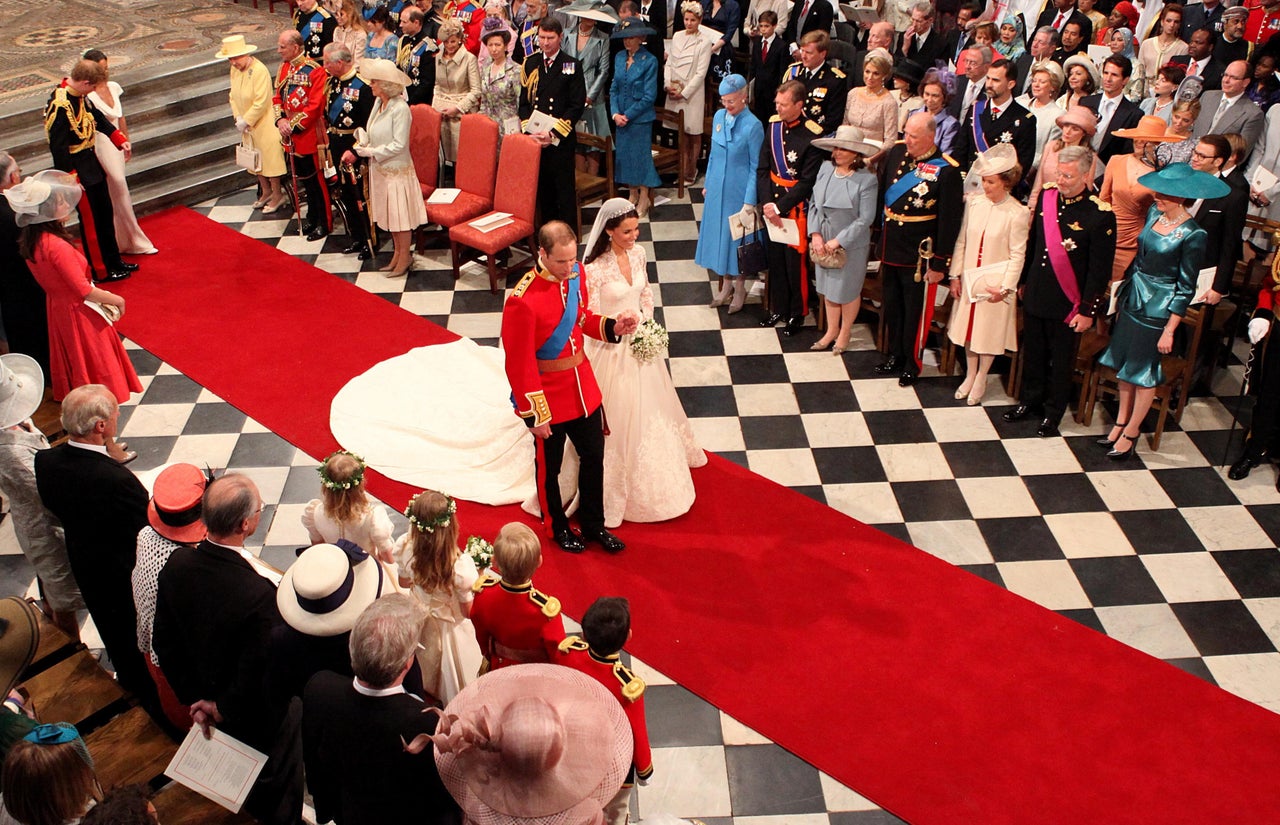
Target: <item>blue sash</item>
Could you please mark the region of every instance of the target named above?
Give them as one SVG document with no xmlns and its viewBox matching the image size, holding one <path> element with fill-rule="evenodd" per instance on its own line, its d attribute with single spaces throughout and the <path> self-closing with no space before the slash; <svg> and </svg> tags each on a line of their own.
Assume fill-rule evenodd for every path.
<svg viewBox="0 0 1280 825">
<path fill-rule="evenodd" d="M 548 339 L 536 352 L 536 358 L 540 360 L 552 360 L 559 357 L 569 339 L 573 328 L 577 321 L 581 295 L 583 276 L 580 264 L 574 263 L 574 275 L 571 279 L 570 287 L 566 295 L 565 308 L 562 317 Z"/>
<path fill-rule="evenodd" d="M 982 153 L 987 151 L 989 147 L 980 123 L 980 115 L 986 110 L 987 104 L 987 100 L 983 98 L 979 98 L 974 104 L 973 108 L 971 125 L 973 141 L 978 153 Z"/>
<path fill-rule="evenodd" d="M 790 172 L 786 164 L 785 151 L 785 146 L 783 138 L 783 124 L 780 120 L 771 122 L 770 141 L 774 172 L 779 178 L 789 181 L 796 180 Z"/>
<path fill-rule="evenodd" d="M 344 103 L 348 99 L 346 96 L 346 88 L 358 89 L 362 88 L 366 85 L 364 81 L 357 77 L 346 87 L 342 86 L 340 80 L 338 91 L 328 109 L 327 115 L 329 124 L 336 124 L 338 119 L 341 115 Z"/>
<path fill-rule="evenodd" d="M 924 181 L 918 174 L 919 163 L 910 172 L 904 175 L 887 188 L 884 203 L 886 208 L 892 205 L 911 188 Z M 940 170 L 947 163 L 943 158 L 937 157 L 923 163 Z"/>
</svg>

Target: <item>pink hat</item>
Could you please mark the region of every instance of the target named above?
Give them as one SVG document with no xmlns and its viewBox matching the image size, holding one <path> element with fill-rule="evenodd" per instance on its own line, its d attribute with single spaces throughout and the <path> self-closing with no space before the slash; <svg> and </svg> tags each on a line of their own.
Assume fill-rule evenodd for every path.
<svg viewBox="0 0 1280 825">
<path fill-rule="evenodd" d="M 187 463 L 177 463 L 166 468 L 156 477 L 152 498 L 148 505 L 148 520 L 153 529 L 163 537 L 182 544 L 196 544 L 206 537 L 207 531 L 202 519 L 202 499 L 208 480 L 202 471 L 194 465 Z"/>
<path fill-rule="evenodd" d="M 418 736 L 408 747 L 417 753 L 433 741 L 439 775 L 470 821 L 483 825 L 584 825 L 602 821 L 602 807 L 619 791 L 632 761 L 633 740 L 629 724 L 617 699 L 595 680 L 567 667 L 547 664 L 520 664 L 490 672 L 464 688 L 444 709 L 436 734 Z"/>
<path fill-rule="evenodd" d="M 1072 105 L 1067 112 L 1056 119 L 1055 123 L 1060 129 L 1066 125 L 1073 125 L 1083 130 L 1088 138 L 1092 138 L 1097 131 L 1097 116 L 1088 108 L 1082 105 Z"/>
</svg>

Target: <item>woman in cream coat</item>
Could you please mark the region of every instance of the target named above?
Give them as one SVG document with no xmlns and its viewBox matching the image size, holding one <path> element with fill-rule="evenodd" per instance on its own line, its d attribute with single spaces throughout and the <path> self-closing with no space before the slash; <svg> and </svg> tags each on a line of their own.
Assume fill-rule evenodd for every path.
<svg viewBox="0 0 1280 825">
<path fill-rule="evenodd" d="M 955 393 L 955 399 L 966 399 L 969 406 L 980 404 L 985 392 L 987 375 L 996 355 L 1017 349 L 1016 292 L 1024 262 L 1031 213 L 1008 192 L 1023 176 L 1015 154 L 1010 144 L 998 144 L 979 156 L 969 174 L 981 177 L 982 194 L 975 193 L 967 199 L 962 225 L 953 255 L 950 276 L 950 291 L 955 302 L 948 334 L 954 345 L 966 347 L 967 363 L 966 377 Z M 972 282 L 961 276 L 963 272 L 1004 262 L 1003 272 L 989 273 Z"/>
<path fill-rule="evenodd" d="M 273 213 L 283 205 L 285 198 L 281 186 L 281 179 L 285 172 L 285 162 L 280 134 L 271 116 L 273 89 L 271 74 L 262 62 L 251 55 L 257 51 L 257 46 L 247 44 L 243 35 L 233 35 L 223 39 L 221 49 L 215 56 L 227 59 L 230 64 L 230 103 L 237 129 L 246 137 L 246 141 L 261 153 L 261 169 L 256 173 L 260 188 L 259 198 L 253 204 L 254 208 L 262 208 L 265 213 Z"/>
<path fill-rule="evenodd" d="M 462 24 L 454 17 L 440 25 L 439 36 L 440 50 L 437 57 L 436 82 L 432 104 L 442 115 L 441 145 L 445 163 L 456 163 L 461 115 L 478 111 L 481 89 L 477 57 L 463 47 L 464 37 Z"/>
<path fill-rule="evenodd" d="M 697 176 L 697 163 L 700 153 L 705 114 L 705 81 L 711 58 L 711 43 L 699 32 L 704 8 L 695 0 L 686 0 L 680 5 L 685 28 L 674 34 L 667 52 L 664 73 L 664 85 L 667 95 L 666 109 L 684 112 L 685 154 L 682 160 L 682 176 L 687 183 L 693 183 Z"/>
</svg>

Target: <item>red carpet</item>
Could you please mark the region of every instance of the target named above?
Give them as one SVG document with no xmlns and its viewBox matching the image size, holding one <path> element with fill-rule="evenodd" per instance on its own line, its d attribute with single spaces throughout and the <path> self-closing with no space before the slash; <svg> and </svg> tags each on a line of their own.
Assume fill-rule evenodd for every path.
<svg viewBox="0 0 1280 825">
<path fill-rule="evenodd" d="M 633 601 L 635 654 L 738 719 L 912 823 L 1211 823 L 1276 821 L 1280 813 L 1280 717 L 1020 598 L 715 456 L 695 475 L 699 501 L 689 515 L 668 524 L 622 526 L 629 550 L 616 558 L 593 552 L 577 558 L 551 551 L 536 581 L 577 616 L 599 594 L 621 594 Z M 450 340 L 453 335 L 378 298 L 187 210 L 173 210 L 145 220 L 147 234 L 164 250 L 192 249 L 186 257 L 167 252 L 147 260 L 142 274 L 119 286 L 130 305 L 120 331 L 313 456 L 337 448 L 327 428 L 329 400 L 346 381 L 375 363 L 417 346 Z M 501 523 L 523 517 L 515 508 L 462 507 L 463 532 L 492 536 Z M 402 506 L 412 490 L 376 477 L 371 489 L 392 506 Z"/>
</svg>

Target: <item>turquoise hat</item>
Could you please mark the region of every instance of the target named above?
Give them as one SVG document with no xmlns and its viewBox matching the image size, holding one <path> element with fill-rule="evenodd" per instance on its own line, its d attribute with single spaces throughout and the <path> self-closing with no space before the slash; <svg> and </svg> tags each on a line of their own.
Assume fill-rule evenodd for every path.
<svg viewBox="0 0 1280 825">
<path fill-rule="evenodd" d="M 736 74 L 729 74 L 723 78 L 718 87 L 718 95 L 724 95 L 731 94 L 745 89 L 747 85 L 747 80 L 742 75 Z"/>
<path fill-rule="evenodd" d="M 1188 163 L 1174 163 L 1139 177 L 1137 182 L 1156 193 L 1172 197 L 1195 199 L 1210 199 L 1226 196 L 1230 191 L 1230 185 L 1219 177 L 1195 170 Z"/>
</svg>

